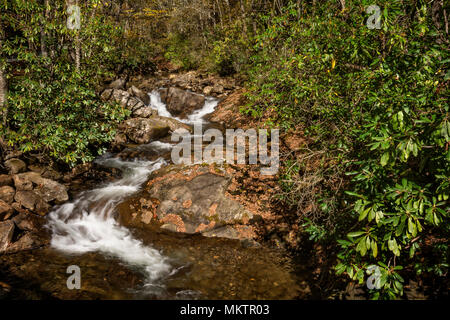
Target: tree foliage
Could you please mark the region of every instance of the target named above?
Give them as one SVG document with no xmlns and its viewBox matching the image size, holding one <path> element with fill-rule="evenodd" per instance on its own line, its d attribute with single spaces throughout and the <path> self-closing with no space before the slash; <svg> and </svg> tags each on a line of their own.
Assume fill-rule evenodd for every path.
<svg viewBox="0 0 450 320">
<path fill-rule="evenodd" d="M 68 28 L 68 20 L 74 12 L 68 12 L 69 1 L 41 1 L 1 0 L 0 19 L 4 33 L 0 55 L 3 61 L 9 85 L 8 109 L 3 111 L 7 119 L 1 129 L 5 142 L 26 152 L 37 151 L 56 160 L 61 160 L 71 165 L 91 160 L 104 150 L 103 144 L 112 140 L 115 134 L 114 129 L 117 121 L 124 117 L 126 112 L 117 106 L 104 103 L 99 99 L 96 89 L 104 78 L 112 75 L 126 57 L 122 55 L 123 48 L 117 44 L 123 43 L 123 28 L 112 19 L 103 13 L 108 9 L 101 7 L 101 1 L 89 1 L 80 3 L 80 29 Z"/>
<path fill-rule="evenodd" d="M 395 298 L 402 295 L 404 281 L 399 271 L 432 272 L 444 277 L 448 271 L 450 143 L 449 104 L 449 41 L 443 13 L 450 11 L 438 1 L 397 1 L 378 1 L 381 15 L 381 29 L 371 29 L 367 27 L 369 1 L 347 1 L 344 8 L 337 1 L 335 6 L 318 5 L 301 10 L 294 2 L 284 8 L 282 14 L 275 17 L 266 14 L 261 17 L 266 27 L 254 38 L 254 53 L 249 74 L 250 104 L 247 111 L 259 117 L 271 111 L 275 114 L 270 121 L 285 128 L 301 127 L 314 142 L 310 147 L 326 152 L 335 172 L 346 172 L 346 187 L 338 190 L 341 201 L 334 204 L 334 212 L 322 209 L 322 219 L 317 219 L 318 226 L 331 214 L 337 215 L 335 229 L 329 230 L 332 238 L 339 239 L 340 251 L 336 271 L 362 283 L 370 265 L 377 265 L 380 269 L 380 290 L 372 290 L 373 297 Z M 318 197 L 327 198 L 332 190 L 326 186 Z M 288 184 L 284 186 L 288 192 L 294 185 Z"/>
</svg>

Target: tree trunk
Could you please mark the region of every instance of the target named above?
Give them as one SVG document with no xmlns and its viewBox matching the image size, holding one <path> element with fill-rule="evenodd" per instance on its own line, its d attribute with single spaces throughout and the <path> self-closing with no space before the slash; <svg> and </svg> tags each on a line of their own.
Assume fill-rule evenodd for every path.
<svg viewBox="0 0 450 320">
<path fill-rule="evenodd" d="M 3 126 L 5 127 L 7 122 L 7 115 L 8 111 L 7 106 L 7 84 L 5 72 L 5 67 L 2 63 L 1 56 L 0 57 L 0 113 L 2 117 L 1 121 L 2 121 Z M 4 37 L 2 25 L 0 23 L 0 55 L 2 51 L 2 46 Z M 1 138 L 0 139 L 0 144 L 4 144 Z"/>
<path fill-rule="evenodd" d="M 81 42 L 79 36 L 79 29 L 75 30 L 74 48 L 75 50 L 75 66 L 77 71 L 81 70 L 80 69 L 81 59 Z M 78 7 L 78 0 L 66 0 L 66 4 L 67 8 L 72 5 L 77 5 Z"/>
<path fill-rule="evenodd" d="M 0 68 L 0 109 L 2 113 L 2 118 L 3 126 L 7 125 L 6 124 L 7 116 L 7 86 L 6 77 L 5 77 L 3 68 Z"/>
<path fill-rule="evenodd" d="M 48 52 L 46 43 L 47 35 L 45 31 L 45 24 L 47 23 L 49 16 L 49 9 L 50 11 L 49 4 L 49 0 L 44 0 L 45 12 L 44 16 L 41 23 L 40 32 L 41 51 L 41 55 L 42 57 L 47 58 L 48 56 Z"/>
</svg>

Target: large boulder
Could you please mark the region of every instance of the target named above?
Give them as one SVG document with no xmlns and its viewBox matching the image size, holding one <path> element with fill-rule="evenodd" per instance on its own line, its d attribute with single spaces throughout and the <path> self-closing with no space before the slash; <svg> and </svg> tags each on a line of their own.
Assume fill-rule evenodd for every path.
<svg viewBox="0 0 450 320">
<path fill-rule="evenodd" d="M 169 166 L 158 171 L 148 183 L 143 192 L 136 197 L 125 202 L 118 207 L 121 222 L 126 225 L 147 228 L 153 223 L 159 223 L 163 229 L 190 234 L 199 233 L 209 237 L 220 237 L 236 239 L 255 239 L 254 227 L 248 224 L 254 215 L 230 196 L 227 191 L 232 178 L 223 171 L 201 166 L 186 167 L 180 166 Z"/>
<path fill-rule="evenodd" d="M 177 116 L 184 118 L 195 110 L 203 107 L 205 102 L 205 97 L 201 95 L 188 91 L 173 87 L 168 88 L 160 90 L 161 100 L 163 102 L 166 104 L 167 109 L 172 115 Z"/>
<path fill-rule="evenodd" d="M 144 118 L 134 118 L 124 121 L 119 127 L 120 130 L 125 133 L 130 140 L 138 144 L 146 144 L 150 142 L 164 137 L 168 135 L 170 128 L 167 124 L 157 119 L 153 118 L 148 119 Z"/>
<path fill-rule="evenodd" d="M 6 161 L 5 160 L 5 165 L 8 169 L 10 173 L 11 174 L 15 174 L 26 171 L 27 166 L 26 166 L 25 162 L 19 159 L 15 158 L 14 158 Z"/>
<path fill-rule="evenodd" d="M 173 132 L 177 130 L 178 129 L 184 129 L 188 131 L 192 132 L 192 128 L 190 126 L 175 119 L 161 116 L 153 116 L 152 118 L 159 121 L 159 122 L 163 123 L 169 127 L 171 132 Z"/>
</svg>

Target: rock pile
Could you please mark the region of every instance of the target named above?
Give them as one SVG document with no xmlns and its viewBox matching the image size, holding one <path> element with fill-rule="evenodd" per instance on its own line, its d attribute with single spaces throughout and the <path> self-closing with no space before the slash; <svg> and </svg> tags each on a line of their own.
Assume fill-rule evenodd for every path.
<svg viewBox="0 0 450 320">
<path fill-rule="evenodd" d="M 69 199 L 66 186 L 52 179 L 61 179 L 62 175 L 50 168 L 42 168 L 34 166 L 28 166 L 23 160 L 16 158 L 5 160 L 4 167 L 8 169 L 8 174 L 0 174 L 0 254 L 7 252 L 13 252 L 33 248 L 42 244 L 43 238 L 35 234 L 42 231 L 43 218 L 50 210 L 53 205 L 63 203 Z"/>
</svg>

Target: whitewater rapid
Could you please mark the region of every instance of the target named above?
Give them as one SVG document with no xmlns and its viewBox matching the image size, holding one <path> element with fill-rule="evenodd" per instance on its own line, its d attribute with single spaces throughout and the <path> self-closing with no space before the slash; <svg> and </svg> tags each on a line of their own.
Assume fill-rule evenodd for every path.
<svg viewBox="0 0 450 320">
<path fill-rule="evenodd" d="M 150 98 L 150 107 L 158 111 L 158 115 L 175 119 L 181 122 L 189 125 L 193 125 L 206 123 L 204 117 L 209 114 L 213 113 L 218 103 L 218 100 L 212 97 L 205 97 L 205 102 L 204 106 L 200 109 L 195 110 L 187 119 L 182 119 L 173 116 L 167 109 L 166 105 L 162 102 L 160 94 L 158 90 L 154 90 L 149 94 Z"/>
</svg>

